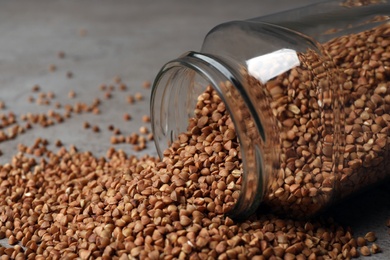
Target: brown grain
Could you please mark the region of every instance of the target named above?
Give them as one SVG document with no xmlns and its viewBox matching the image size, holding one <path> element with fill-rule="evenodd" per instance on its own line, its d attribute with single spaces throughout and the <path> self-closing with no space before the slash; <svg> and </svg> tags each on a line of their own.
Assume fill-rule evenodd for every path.
<svg viewBox="0 0 390 260">
<path fill-rule="evenodd" d="M 113 258 L 124 259 L 131 257 L 143 259 L 231 259 L 342 259 L 380 252 L 380 248 L 374 242 L 370 247 L 365 244 L 376 240 L 374 232 L 367 233 L 364 238 L 353 238 L 349 230 L 330 220 L 298 220 L 280 217 L 267 213 L 250 216 L 247 220 L 236 222 L 225 215 L 235 203 L 241 188 L 242 169 L 241 148 L 230 117 L 218 94 L 209 86 L 200 98 L 188 128 L 165 152 L 162 159 L 146 156 L 138 158 L 121 150 L 109 149 L 105 158 L 99 158 L 87 151 L 79 151 L 74 145 L 67 149 L 62 146 L 56 151 L 48 150 L 49 141 L 40 137 L 30 146 L 19 145 L 19 152 L 9 162 L 0 166 L 0 238 L 6 238 L 15 246 L 7 249 L 0 247 L 0 253 L 9 258 L 52 259 L 109 259 Z M 287 115 L 279 124 L 290 128 L 283 137 L 284 155 L 295 160 L 285 160 L 284 175 L 279 186 L 275 187 L 274 194 L 281 202 L 297 197 L 306 202 L 321 193 L 330 193 L 329 172 L 321 157 L 331 157 L 328 145 L 311 150 L 305 146 L 320 137 L 330 143 L 333 137 L 316 135 L 313 131 L 320 126 L 314 121 L 295 120 L 307 110 L 307 105 L 291 103 L 286 105 L 284 111 Z M 346 121 L 349 143 L 347 157 L 351 163 L 345 166 L 345 178 L 359 169 L 375 163 L 375 157 L 370 157 L 371 162 L 354 160 L 360 156 L 356 151 L 364 153 L 366 157 L 374 151 L 380 154 L 387 143 L 383 130 L 390 118 L 381 109 L 388 95 L 387 90 L 380 83 L 373 93 L 366 93 L 366 99 L 356 98 L 351 103 L 354 107 Z M 145 149 L 147 139 L 152 139 L 152 135 L 144 136 L 134 133 L 127 136 L 115 136 L 115 143 L 127 142 L 134 145 L 135 150 Z M 27 115 L 23 118 L 30 123 L 48 126 L 54 124 L 54 118 L 67 118 L 51 111 L 46 115 Z M 91 112 L 95 109 L 82 103 L 65 107 L 68 116 L 85 111 Z M 374 107 L 380 115 L 371 120 L 373 114 L 356 112 L 364 106 Z M 18 127 L 10 135 L 0 131 L 0 141 L 16 137 L 22 129 Z M 284 89 L 278 86 L 269 87 L 269 95 L 277 97 L 283 94 Z M 14 124 L 16 120 L 15 114 L 2 117 L 2 124 Z M 313 176 L 305 174 L 309 162 Z M 367 137 L 363 134 L 370 131 L 378 138 Z M 360 91 L 358 87 L 350 93 L 353 98 Z M 370 128 L 365 128 L 363 121 L 371 123 Z M 303 134 L 302 125 L 311 129 Z M 295 70 L 290 73 L 295 77 L 300 74 Z M 98 131 L 99 127 L 95 125 L 92 131 Z M 115 126 L 108 126 L 109 130 L 114 131 Z M 25 251 L 19 246 L 19 242 L 23 244 Z M 310 113 L 314 120 L 317 115 Z"/>
<path fill-rule="evenodd" d="M 49 71 L 52 72 L 56 71 L 57 70 L 57 66 L 53 64 L 50 64 L 49 67 Z"/>
<path fill-rule="evenodd" d="M 123 115 L 123 119 L 126 121 L 132 120 L 130 119 L 132 118 L 130 114 L 126 113 Z"/>
<path fill-rule="evenodd" d="M 57 53 L 57 57 L 61 59 L 65 58 L 65 52 L 64 51 L 60 51 Z"/>
<path fill-rule="evenodd" d="M 74 90 L 70 90 L 68 94 L 68 97 L 71 98 L 75 98 L 76 96 L 76 94 Z"/>
</svg>

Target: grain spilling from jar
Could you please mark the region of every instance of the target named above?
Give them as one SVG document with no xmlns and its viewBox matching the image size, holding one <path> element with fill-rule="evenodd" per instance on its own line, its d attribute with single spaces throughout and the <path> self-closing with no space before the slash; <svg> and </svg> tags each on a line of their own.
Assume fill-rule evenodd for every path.
<svg viewBox="0 0 390 260">
<path fill-rule="evenodd" d="M 284 259 L 349 258 L 380 251 L 378 246 L 366 247 L 367 242 L 360 247 L 350 231 L 331 220 L 316 220 L 308 221 L 283 218 L 270 214 L 255 215 L 242 222 L 236 222 L 225 215 L 237 198 L 241 180 L 241 153 L 234 127 L 224 105 L 215 91 L 210 86 L 199 98 L 194 118 L 191 119 L 188 132 L 184 133 L 165 151 L 162 159 L 146 156 L 138 158 L 121 150 L 109 149 L 106 158 L 94 156 L 91 152 L 78 151 L 75 146 L 61 147 L 56 151 L 48 150 L 49 140 L 38 138 L 31 147 L 20 146 L 20 152 L 8 163 L 0 166 L 0 236 L 6 238 L 13 247 L 0 247 L 0 253 L 11 258 L 45 259 L 52 258 L 76 258 L 87 259 L 94 258 L 185 259 L 257 259 L 280 258 Z M 366 236 L 371 240 L 375 235 L 368 232 Z M 35 159 L 28 154 L 35 154 L 39 157 Z"/>
<path fill-rule="evenodd" d="M 7 163 L 0 166 L 0 238 L 6 238 L 11 246 L 7 248 L 0 246 L 0 254 L 6 259 L 75 259 L 118 258 L 157 259 L 346 259 L 380 252 L 380 247 L 372 242 L 376 240 L 375 233 L 369 232 L 363 237 L 355 238 L 350 230 L 330 220 L 297 220 L 269 214 L 254 215 L 242 222 L 236 222 L 225 215 L 234 205 L 240 192 L 242 179 L 242 160 L 240 147 L 234 125 L 220 98 L 212 88 L 208 87 L 198 99 L 197 106 L 187 132 L 181 134 L 160 159 L 149 156 L 138 157 L 113 148 L 108 149 L 106 157 L 96 157 L 89 151 L 80 151 L 75 145 L 66 149 L 58 139 L 58 150 L 50 150 L 48 146 L 50 142 L 43 138 L 37 138 L 32 146 L 19 145 L 19 152 Z M 304 204 L 319 193 L 327 195 L 333 187 L 330 167 L 324 167 L 332 155 L 327 146 L 309 145 L 320 138 L 330 143 L 332 138 L 317 131 L 320 125 L 315 111 L 309 111 L 309 105 L 318 104 L 318 96 L 309 92 L 309 98 L 298 103 L 279 100 L 273 108 L 286 104 L 281 125 L 290 129 L 282 137 L 286 165 L 281 168 L 287 173 L 285 178 L 280 178 L 285 184 L 275 189 L 274 195 L 281 201 L 291 199 L 292 194 Z M 290 74 L 292 81 L 281 84 L 294 84 L 299 77 L 321 81 L 298 68 Z M 89 106 L 81 104 L 67 107 L 68 115 L 90 111 Z M 124 138 L 125 142 L 136 143 L 139 150 L 145 141 L 136 132 Z M 47 116 L 29 114 L 24 117 L 31 123 L 49 122 Z M 12 113 L 4 116 L 3 124 L 14 125 L 17 118 Z M 381 86 L 375 93 L 383 99 L 380 104 L 385 106 L 388 86 L 385 92 Z M 281 95 L 282 89 L 277 85 L 269 88 L 270 95 Z M 296 121 L 296 116 L 310 113 L 310 119 Z M 306 97 L 302 92 L 289 90 L 288 94 Z M 21 133 L 16 129 L 13 135 L 1 135 L 8 139 Z M 313 171 L 307 171 L 304 164 L 310 161 Z M 370 116 L 362 113 L 358 116 L 363 120 L 369 120 Z M 345 89 L 354 94 L 350 83 L 346 83 Z M 351 182 L 349 173 L 343 172 L 346 180 Z M 309 130 L 303 134 L 299 134 L 306 125 Z M 296 152 L 288 148 L 296 144 Z M 108 126 L 111 131 L 115 131 L 115 126 Z M 137 95 L 136 100 L 141 100 L 143 96 Z M 116 131 L 119 142 L 123 140 Z M 309 55 L 301 58 L 317 58 Z M 354 139 L 361 136 L 351 134 Z M 316 71 L 321 75 L 321 67 Z M 359 100 L 357 106 L 363 106 Z M 347 163 L 348 167 L 356 169 Z"/>
</svg>

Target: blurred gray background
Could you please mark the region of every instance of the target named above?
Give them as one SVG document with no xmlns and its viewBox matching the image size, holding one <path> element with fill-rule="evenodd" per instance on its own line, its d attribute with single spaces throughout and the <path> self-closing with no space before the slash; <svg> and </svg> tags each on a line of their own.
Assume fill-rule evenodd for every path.
<svg viewBox="0 0 390 260">
<path fill-rule="evenodd" d="M 101 115 L 86 113 L 74 116 L 65 123 L 46 128 L 36 126 L 31 130 L 19 136 L 14 140 L 0 143 L 0 164 L 8 163 L 17 150 L 17 144 L 31 145 L 37 137 L 48 139 L 52 147 L 55 140 L 60 139 L 66 147 L 74 143 L 80 150 L 91 151 L 98 156 L 103 156 L 110 145 L 111 132 L 107 130 L 109 124 L 119 128 L 124 135 L 137 131 L 141 125 L 151 126 L 140 121 L 143 115 L 149 114 L 149 90 L 142 87 L 143 81 L 152 81 L 163 64 L 189 50 L 199 50 L 206 32 L 222 22 L 251 18 L 268 14 L 320 1 L 306 0 L 265 0 L 235 1 L 231 0 L 201 1 L 137 1 L 133 0 L 107 1 L 102 0 L 90 1 L 65 0 L 61 1 L 36 0 L 10 1 L 0 0 L 0 100 L 6 104 L 6 110 L 0 110 L 0 114 L 12 112 L 19 116 L 28 112 L 45 113 L 50 109 L 54 110 L 54 103 L 71 104 L 78 102 L 90 103 L 97 97 L 102 100 Z M 383 252 L 370 258 L 375 259 L 390 259 L 390 236 L 384 222 L 390 217 L 390 184 L 386 183 L 334 207 L 327 213 L 343 224 L 351 226 L 356 235 L 363 235 L 369 231 L 376 231 L 378 238 L 377 243 L 383 248 Z M 30 96 L 39 97 L 30 90 L 34 84 L 39 84 L 42 92 L 52 91 L 56 96 L 50 105 L 44 107 L 27 101 Z M 129 89 L 125 92 L 112 91 L 112 99 L 106 100 L 103 93 L 98 87 L 102 84 L 112 84 L 114 76 L 120 76 Z M 144 100 L 132 105 L 127 104 L 126 95 L 134 95 L 138 92 L 144 95 Z M 84 122 L 99 126 L 101 130 L 98 134 L 82 127 Z M 156 156 L 154 145 L 150 142 L 147 150 L 137 154 L 147 153 Z M 129 153 L 134 153 L 130 145 L 115 145 Z M 129 113 L 133 119 L 127 122 L 123 120 L 123 113 Z M 75 99 L 68 99 L 68 93 L 72 90 L 76 93 Z M 60 51 L 65 52 L 65 58 L 61 59 L 57 56 Z M 56 65 L 56 71 L 49 71 L 52 65 Z M 72 78 L 66 77 L 69 72 L 73 74 Z"/>
</svg>

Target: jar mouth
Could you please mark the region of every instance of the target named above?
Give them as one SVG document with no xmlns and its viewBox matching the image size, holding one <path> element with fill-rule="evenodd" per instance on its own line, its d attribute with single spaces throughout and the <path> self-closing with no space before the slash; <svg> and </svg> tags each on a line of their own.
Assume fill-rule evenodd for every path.
<svg viewBox="0 0 390 260">
<path fill-rule="evenodd" d="M 266 186 L 267 178 L 265 172 L 266 162 L 264 145 L 266 137 L 265 130 L 245 88 L 239 72 L 229 66 L 227 61 L 222 61 L 218 58 L 213 56 L 194 52 L 189 52 L 166 64 L 160 71 L 153 85 L 151 97 L 151 111 L 152 129 L 158 154 L 162 159 L 164 150 L 168 148 L 178 137 L 182 133 L 187 131 L 188 120 L 193 115 L 198 96 L 210 85 L 214 88 L 224 103 L 232 119 L 240 143 L 243 167 L 241 189 L 236 204 L 226 215 L 237 220 L 246 219 L 256 211 L 262 200 Z M 252 126 L 249 136 L 248 125 Z M 221 84 L 222 81 L 229 84 Z M 245 109 L 247 113 L 242 113 Z"/>
</svg>

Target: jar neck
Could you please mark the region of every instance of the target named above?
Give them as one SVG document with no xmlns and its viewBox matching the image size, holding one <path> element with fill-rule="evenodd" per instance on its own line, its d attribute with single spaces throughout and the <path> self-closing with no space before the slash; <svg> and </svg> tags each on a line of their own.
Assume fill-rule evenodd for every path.
<svg viewBox="0 0 390 260">
<path fill-rule="evenodd" d="M 236 62 L 206 54 L 193 52 L 189 52 L 166 64 L 160 71 L 153 85 L 151 100 L 151 115 L 153 132 L 158 153 L 162 157 L 164 150 L 178 138 L 179 134 L 187 131 L 188 118 L 192 117 L 198 96 L 210 85 L 216 90 L 231 116 L 239 140 L 243 166 L 243 171 L 240 195 L 234 207 L 228 214 L 233 219 L 245 219 L 257 209 L 261 201 L 268 183 L 268 177 L 274 168 L 277 152 L 274 147 L 280 147 L 277 143 L 277 132 L 270 129 L 271 125 L 263 125 L 264 118 L 271 116 L 271 112 L 267 113 L 268 105 L 259 106 L 256 102 L 260 99 L 254 100 L 247 83 L 240 72 L 240 65 Z"/>
</svg>

